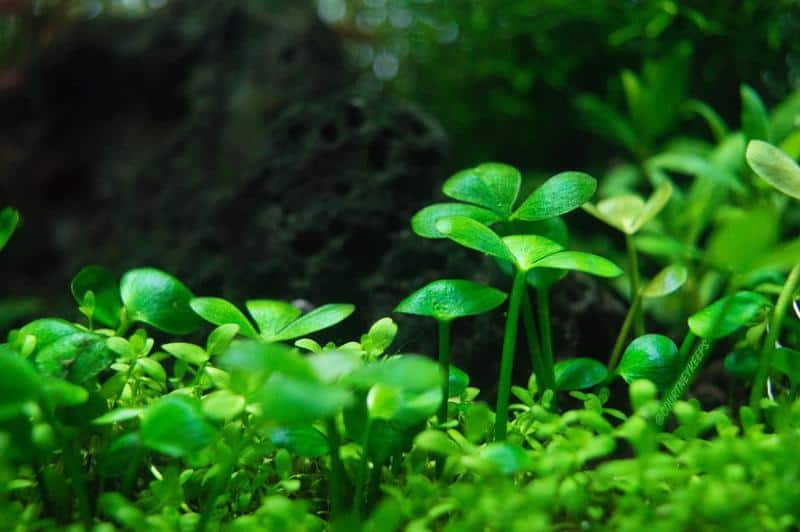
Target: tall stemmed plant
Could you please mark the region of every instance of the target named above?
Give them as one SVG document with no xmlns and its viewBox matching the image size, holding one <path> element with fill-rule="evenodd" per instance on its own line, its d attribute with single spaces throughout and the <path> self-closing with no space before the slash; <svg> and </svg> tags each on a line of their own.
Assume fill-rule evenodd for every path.
<svg viewBox="0 0 800 532">
<path fill-rule="evenodd" d="M 779 191 L 795 199 L 800 200 L 800 168 L 794 160 L 781 150 L 763 141 L 753 140 L 748 145 L 746 155 L 747 160 L 753 171 Z M 750 406 L 757 412 L 760 407 L 760 400 L 769 374 L 784 318 L 800 284 L 800 259 L 792 268 L 783 286 L 773 313 L 768 334 L 761 352 L 758 369 L 754 379 L 750 397 Z"/>
<path fill-rule="evenodd" d="M 506 435 L 507 421 L 512 369 L 518 329 L 518 320 L 522 299 L 527 297 L 526 280 L 528 273 L 535 268 L 550 268 L 581 271 L 605 277 L 611 277 L 621 274 L 621 270 L 611 262 L 601 257 L 583 252 L 565 251 L 562 246 L 546 238 L 536 235 L 510 235 L 502 238 L 481 222 L 462 216 L 455 216 L 441 219 L 436 223 L 437 231 L 460 245 L 482 252 L 495 258 L 513 264 L 514 278 L 509 303 L 504 335 L 496 412 L 495 440 L 504 440 Z M 552 360 L 543 359 L 542 366 L 552 375 Z"/>
<path fill-rule="evenodd" d="M 640 280 L 638 254 L 632 237 L 648 223 L 656 217 L 666 205 L 672 195 L 672 185 L 666 180 L 653 193 L 646 201 L 638 195 L 632 194 L 625 194 L 612 197 L 602 200 L 596 204 L 587 203 L 582 206 L 588 213 L 620 231 L 625 235 L 625 239 L 629 262 L 628 272 L 629 282 L 629 295 L 631 302 L 631 307 L 634 307 L 634 301 L 640 292 Z M 641 307 L 635 309 L 633 316 L 634 329 L 637 336 L 645 334 L 644 317 Z"/>
</svg>

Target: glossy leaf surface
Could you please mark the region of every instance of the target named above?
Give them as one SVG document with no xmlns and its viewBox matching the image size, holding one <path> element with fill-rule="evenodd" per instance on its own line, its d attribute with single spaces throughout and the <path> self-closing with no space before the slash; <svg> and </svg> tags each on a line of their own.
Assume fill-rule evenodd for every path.
<svg viewBox="0 0 800 532">
<path fill-rule="evenodd" d="M 472 168 L 458 172 L 446 181 L 442 188 L 444 194 L 452 198 L 481 206 L 491 210 L 505 217 L 510 214 L 518 194 L 521 182 L 521 176 L 518 170 L 508 165 L 499 163 L 485 163 Z"/>
<path fill-rule="evenodd" d="M 301 314 L 301 310 L 295 306 L 283 301 L 262 299 L 263 300 L 250 300 L 246 302 L 246 307 L 259 329 L 261 336 L 266 339 L 272 338 L 281 330 L 298 318 Z"/>
<path fill-rule="evenodd" d="M 506 297 L 505 293 L 488 286 L 465 280 L 446 279 L 432 282 L 408 296 L 395 308 L 396 312 L 419 315 L 428 316 L 440 321 L 449 321 L 461 317 L 480 314 L 494 309 L 505 301 Z"/>
<path fill-rule="evenodd" d="M 535 262 L 533 266 L 537 268 L 552 268 L 579 271 L 602 277 L 616 277 L 623 273 L 621 269 L 612 262 L 600 256 L 588 253 L 575 251 L 562 251 L 545 257 Z"/>
<path fill-rule="evenodd" d="M 514 262 L 514 257 L 498 235 L 494 231 L 478 221 L 461 216 L 440 219 L 436 224 L 437 230 L 455 242 L 463 246 L 492 256 L 499 259 Z"/>
<path fill-rule="evenodd" d="M 608 372 L 605 366 L 595 359 L 587 358 L 572 358 L 557 362 L 554 367 L 555 381 L 555 389 L 561 391 L 579 390 L 593 387 L 605 381 L 608 377 Z"/>
<path fill-rule="evenodd" d="M 524 220 L 535 221 L 562 215 L 579 207 L 592 197 L 597 187 L 597 181 L 589 175 L 581 172 L 570 171 L 558 174 L 550 178 L 532 192 L 515 212 L 514 217 Z"/>
<path fill-rule="evenodd" d="M 763 296 L 757 293 L 748 291 L 743 291 L 731 296 L 725 297 L 693 315 L 688 320 L 689 326 L 693 333 L 702 338 L 711 339 L 717 339 L 730 335 L 754 320 L 770 306 L 770 302 Z"/>
<path fill-rule="evenodd" d="M 239 332 L 243 335 L 252 338 L 258 338 L 258 333 L 250 322 L 238 308 L 226 300 L 221 298 L 211 297 L 199 297 L 191 299 L 190 304 L 192 310 L 205 320 L 215 325 L 236 324 L 239 328 Z"/>
<path fill-rule="evenodd" d="M 626 382 L 631 383 L 640 379 L 646 379 L 651 381 L 660 389 L 667 387 L 673 382 L 681 368 L 678 349 L 674 342 L 666 336 L 655 334 L 648 334 L 637 338 L 630 343 L 624 353 L 616 371 Z"/>
<path fill-rule="evenodd" d="M 747 162 L 756 174 L 783 193 L 796 199 L 800 199 L 800 166 L 783 151 L 768 143 L 758 140 L 753 140 L 748 144 L 746 154 Z"/>
<path fill-rule="evenodd" d="M 474 219 L 486 225 L 490 225 L 502 219 L 500 215 L 493 211 L 479 206 L 461 203 L 440 203 L 431 205 L 420 210 L 411 218 L 411 226 L 413 231 L 418 235 L 425 238 L 446 238 L 446 236 L 438 231 L 436 227 L 436 222 L 440 219 L 455 216 L 462 216 Z"/>
<path fill-rule="evenodd" d="M 355 308 L 352 304 L 327 304 L 319 307 L 300 317 L 282 329 L 269 340 L 276 341 L 289 340 L 307 335 L 332 326 L 344 320 L 354 312 Z"/>
<path fill-rule="evenodd" d="M 129 271 L 122 277 L 120 285 L 121 298 L 131 320 L 145 323 L 165 332 L 173 334 L 185 334 L 195 331 L 202 323 L 190 306 L 193 295 L 185 285 L 169 274 L 153 268 L 143 268 Z"/>
<path fill-rule="evenodd" d="M 675 292 L 681 288 L 686 281 L 688 276 L 688 271 L 683 265 L 670 265 L 658 272 L 655 277 L 648 282 L 642 290 L 642 296 L 646 298 L 657 298 L 665 296 Z"/>
</svg>

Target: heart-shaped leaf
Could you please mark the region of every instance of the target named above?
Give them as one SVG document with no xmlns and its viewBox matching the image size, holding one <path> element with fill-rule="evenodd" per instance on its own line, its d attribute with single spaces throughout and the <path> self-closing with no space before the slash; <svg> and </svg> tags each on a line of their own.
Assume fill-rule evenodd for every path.
<svg viewBox="0 0 800 532">
<path fill-rule="evenodd" d="M 277 300 L 250 300 L 246 302 L 246 307 L 248 311 L 257 325 L 262 337 L 266 339 L 272 338 L 279 332 L 299 317 L 302 311 L 297 307 L 286 302 Z"/>
<path fill-rule="evenodd" d="M 169 395 L 163 397 L 146 408 L 142 418 L 140 431 L 144 445 L 151 449 L 173 457 L 181 457 L 201 449 L 212 442 L 215 435 L 215 430 L 205 418 L 200 405 L 198 401 L 189 397 L 180 395 Z"/>
<path fill-rule="evenodd" d="M 487 208 L 505 217 L 509 216 L 517 197 L 521 182 L 521 176 L 518 170 L 511 166 L 499 163 L 484 163 L 473 168 L 461 171 L 454 175 L 445 182 L 442 189 L 444 194 L 454 199 L 471 203 Z"/>
<path fill-rule="evenodd" d="M 505 301 L 506 297 L 505 293 L 490 287 L 470 281 L 462 280 L 447 279 L 434 281 L 413 293 L 402 301 L 394 310 L 398 312 L 431 317 L 439 321 L 450 321 L 457 318 L 480 314 L 494 309 Z"/>
<path fill-rule="evenodd" d="M 616 372 L 623 377 L 626 382 L 631 383 L 640 379 L 646 379 L 652 381 L 659 389 L 663 389 L 672 384 L 680 370 L 679 350 L 671 339 L 665 336 L 656 334 L 648 334 L 639 337 L 632 341 L 625 351 Z"/>
<path fill-rule="evenodd" d="M 751 322 L 771 305 L 768 299 L 758 293 L 747 291 L 741 291 L 732 296 L 721 299 L 693 315 L 688 320 L 689 326 L 693 333 L 702 338 L 711 339 L 718 339 L 729 335 Z"/>
<path fill-rule="evenodd" d="M 688 271 L 683 265 L 670 265 L 658 272 L 642 290 L 642 296 L 646 298 L 657 298 L 666 296 L 677 291 L 686 282 L 688 275 Z"/>
<path fill-rule="evenodd" d="M 197 329 L 201 323 L 199 318 L 189 306 L 194 294 L 184 285 L 168 273 L 152 268 L 143 268 L 129 271 L 122 278 L 120 285 L 121 297 L 130 319 L 148 324 L 162 331 L 172 334 L 187 334 Z"/>
<path fill-rule="evenodd" d="M 532 192 L 514 214 L 515 218 L 532 221 L 550 218 L 564 214 L 578 208 L 592 197 L 597 187 L 597 181 L 589 175 L 581 172 L 570 171 L 558 174 L 550 178 Z"/>
<path fill-rule="evenodd" d="M 539 268 L 552 268 L 583 272 L 602 277 L 616 277 L 623 273 L 621 269 L 612 262 L 607 259 L 596 255 L 583 252 L 573 251 L 562 251 L 547 256 L 535 262 L 532 267 Z"/>
<path fill-rule="evenodd" d="M 431 205 L 420 210 L 412 217 L 411 222 L 412 230 L 418 235 L 425 238 L 446 238 L 446 235 L 439 232 L 436 228 L 436 223 L 439 219 L 454 216 L 462 216 L 474 219 L 486 225 L 490 225 L 502 219 L 500 215 L 491 210 L 473 205 L 461 203 L 440 203 Z"/>
<path fill-rule="evenodd" d="M 555 389 L 561 391 L 579 390 L 593 387 L 605 381 L 608 377 L 608 372 L 605 366 L 595 359 L 587 358 L 571 358 L 559 362 L 554 365 L 555 385 Z"/>
<path fill-rule="evenodd" d="M 221 298 L 211 297 L 195 297 L 190 302 L 190 306 L 195 313 L 207 321 L 215 325 L 219 325 L 234 324 L 238 326 L 241 334 L 250 338 L 259 338 L 258 333 L 250 322 L 238 308 L 226 300 Z"/>
<path fill-rule="evenodd" d="M 327 304 L 321 306 L 302 316 L 291 323 L 279 331 L 270 341 L 281 341 L 293 339 L 307 335 L 332 326 L 344 320 L 354 312 L 355 308 L 352 304 Z"/>
<path fill-rule="evenodd" d="M 514 262 L 514 257 L 498 235 L 488 227 L 473 219 L 461 216 L 455 216 L 441 219 L 436 222 L 436 229 L 448 238 L 465 247 L 485 253 L 499 259 Z"/>
<path fill-rule="evenodd" d="M 781 150 L 766 142 L 758 140 L 752 140 L 747 147 L 746 156 L 748 163 L 755 173 L 781 192 L 796 199 L 800 199 L 800 167 L 794 160 Z"/>
<path fill-rule="evenodd" d="M 279 425 L 290 426 L 307 425 L 319 420 L 325 419 L 335 414 L 351 403 L 353 399 L 351 391 L 337 385 L 296 379 L 280 373 L 273 373 L 260 389 L 253 394 L 253 400 L 261 404 L 263 417 L 270 420 Z"/>
<path fill-rule="evenodd" d="M 15 230 L 19 222 L 19 212 L 10 207 L 4 207 L 0 212 L 0 251 L 4 248 L 10 238 Z"/>
<path fill-rule="evenodd" d="M 502 238 L 502 241 L 514 257 L 514 262 L 518 269 L 525 271 L 529 271 L 536 265 L 537 261 L 561 251 L 563 248 L 560 244 L 539 235 L 513 235 Z"/>
<path fill-rule="evenodd" d="M 84 268 L 71 280 L 71 291 L 78 305 L 83 304 L 86 293 L 92 290 L 95 300 L 93 318 L 102 324 L 112 327 L 117 327 L 119 323 L 122 304 L 119 293 L 119 286 L 115 277 L 111 271 L 106 268 L 95 265 L 91 265 Z"/>
</svg>

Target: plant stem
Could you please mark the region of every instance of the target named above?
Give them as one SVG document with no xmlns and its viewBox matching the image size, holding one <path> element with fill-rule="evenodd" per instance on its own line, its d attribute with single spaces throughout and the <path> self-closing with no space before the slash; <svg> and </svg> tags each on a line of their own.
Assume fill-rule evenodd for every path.
<svg viewBox="0 0 800 532">
<path fill-rule="evenodd" d="M 539 322 L 539 328 L 541 336 L 542 354 L 542 360 L 545 372 L 554 384 L 554 358 L 552 344 L 552 337 L 550 316 L 549 293 L 549 288 L 545 287 L 541 287 L 536 289 L 537 295 L 537 307 Z"/>
<path fill-rule="evenodd" d="M 636 314 L 641 304 L 642 298 L 640 293 L 637 293 L 632 302 L 625 317 L 624 321 L 613 348 L 607 368 L 609 373 L 613 372 L 616 368 L 628 337 Z"/>
<path fill-rule="evenodd" d="M 625 238 L 629 261 L 630 296 L 631 300 L 631 306 L 633 306 L 633 301 L 639 293 L 640 289 L 640 284 L 638 260 L 638 255 L 631 235 L 626 234 Z M 634 329 L 637 337 L 645 334 L 644 319 L 640 306 L 634 313 Z"/>
<path fill-rule="evenodd" d="M 365 485 L 368 467 L 368 449 L 370 432 L 372 423 L 368 416 L 365 426 L 362 441 L 362 454 L 357 474 L 354 497 L 354 514 L 359 521 L 361 517 L 361 511 L 363 503 Z"/>
<path fill-rule="evenodd" d="M 498 393 L 496 410 L 495 441 L 505 440 L 508 420 L 508 409 L 513 365 L 518 327 L 518 320 L 522 296 L 525 292 L 526 272 L 519 270 L 515 274 L 511 293 L 506 321 L 501 359 L 501 365 L 498 386 Z"/>
<path fill-rule="evenodd" d="M 444 378 L 442 385 L 442 400 L 438 414 L 438 420 L 440 424 L 446 423 L 448 411 L 449 387 L 450 346 L 450 334 L 451 330 L 449 321 L 438 321 L 439 361 L 440 368 Z"/>
<path fill-rule="evenodd" d="M 676 380 L 671 386 L 665 395 L 655 417 L 656 424 L 659 428 L 663 427 L 672 410 L 674 403 L 682 397 L 695 378 L 700 368 L 710 352 L 714 342 L 711 340 L 703 338 L 697 346 Z"/>
<path fill-rule="evenodd" d="M 686 361 L 689 353 L 693 347 L 696 336 L 691 330 L 688 330 L 686 335 L 683 340 L 680 347 L 678 357 L 679 361 L 684 362 Z"/>
<path fill-rule="evenodd" d="M 330 418 L 327 422 L 327 435 L 331 462 L 329 476 L 330 512 L 330 521 L 335 524 L 340 516 L 343 508 L 343 487 L 344 470 L 340 454 L 340 437 L 335 418 Z"/>
<path fill-rule="evenodd" d="M 789 305 L 800 282 L 800 263 L 791 270 L 780 294 L 771 319 L 769 331 L 761 352 L 758 369 L 753 382 L 750 397 L 750 406 L 757 414 L 760 409 L 760 399 L 770 371 L 776 343 L 779 337 L 783 320 L 787 312 Z"/>
<path fill-rule="evenodd" d="M 554 385 L 554 379 L 552 374 L 547 375 L 542 358 L 540 342 L 536 324 L 535 323 L 529 295 L 526 288 L 522 297 L 521 308 L 521 313 L 531 355 L 531 362 L 534 373 L 537 377 L 538 383 L 542 389 L 553 389 Z"/>
</svg>

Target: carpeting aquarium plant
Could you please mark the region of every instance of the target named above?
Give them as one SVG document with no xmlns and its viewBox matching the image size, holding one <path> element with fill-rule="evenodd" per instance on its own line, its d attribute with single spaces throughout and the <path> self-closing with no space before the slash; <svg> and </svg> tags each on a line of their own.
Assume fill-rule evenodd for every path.
<svg viewBox="0 0 800 532">
<path fill-rule="evenodd" d="M 70 284 L 79 322 L 47 316 L 19 325 L 0 346 L 0 523 L 2 530 L 516 530 L 792 530 L 800 526 L 800 497 L 795 487 L 800 468 L 795 449 L 800 443 L 800 247 L 796 201 L 800 196 L 800 135 L 790 118 L 800 116 L 800 100 L 794 98 L 769 113 L 753 89 L 742 88 L 742 131 L 732 131 L 711 109 L 694 102 L 687 109 L 708 121 L 714 140 L 662 142 L 678 119 L 667 117 L 639 140 L 625 133 L 622 144 L 637 158 L 597 180 L 583 172 L 564 172 L 542 180 L 502 163 L 483 163 L 446 179 L 441 192 L 452 201 L 424 206 L 410 219 L 413 232 L 444 247 L 457 245 L 488 257 L 474 279 L 451 279 L 447 271 L 398 302 L 394 311 L 436 321 L 438 354 L 417 353 L 422 338 L 395 347 L 398 324 L 383 316 L 356 339 L 342 338 L 338 326 L 357 310 L 348 303 L 324 303 L 305 311 L 290 302 L 266 298 L 247 299 L 242 306 L 216 296 L 197 297 L 185 283 L 158 268 L 137 268 L 120 275 L 97 264 L 80 269 Z M 592 352 L 571 356 L 556 338 L 550 303 L 575 275 L 589 276 L 623 309 L 618 316 L 591 316 L 611 333 L 608 346 L 598 340 Z M 498 320 L 503 331 L 495 346 L 479 355 L 499 364 L 496 394 L 474 387 L 462 368 L 455 320 Z M 712 387 L 711 363 L 725 372 L 728 388 L 712 407 L 693 384 Z M 0 248 L 21 244 L 11 236 L 21 217 L 14 209 L 0 210 Z M 531 356 L 531 375 L 515 372 L 514 358 L 522 349 Z M 624 76 L 628 96 L 650 87 L 630 72 Z M 645 104 L 631 99 L 631 111 Z"/>
</svg>

